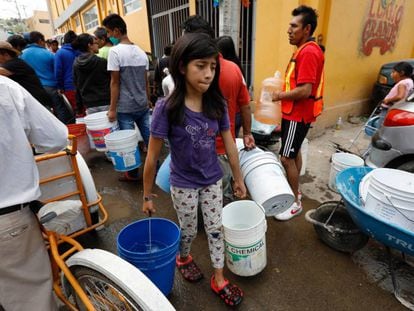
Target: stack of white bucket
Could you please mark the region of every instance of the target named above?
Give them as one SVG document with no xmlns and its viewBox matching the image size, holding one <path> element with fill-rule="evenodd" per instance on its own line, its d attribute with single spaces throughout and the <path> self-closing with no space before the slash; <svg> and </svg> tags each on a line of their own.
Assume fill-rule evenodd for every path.
<svg viewBox="0 0 414 311">
<path fill-rule="evenodd" d="M 236 142 L 239 153 L 240 166 L 246 186 L 253 200 L 263 206 L 266 216 L 272 216 L 286 211 L 294 202 L 294 195 L 286 179 L 283 168 L 276 155 L 271 152 L 266 152 L 258 148 L 249 151 L 245 151 L 242 139 L 237 139 Z"/>
<path fill-rule="evenodd" d="M 391 223 L 397 226 L 412 232 L 414 231 L 414 174 L 399 170 L 386 168 L 378 168 L 367 174 L 361 181 L 359 188 L 362 203 L 367 212 L 387 223 Z"/>
</svg>

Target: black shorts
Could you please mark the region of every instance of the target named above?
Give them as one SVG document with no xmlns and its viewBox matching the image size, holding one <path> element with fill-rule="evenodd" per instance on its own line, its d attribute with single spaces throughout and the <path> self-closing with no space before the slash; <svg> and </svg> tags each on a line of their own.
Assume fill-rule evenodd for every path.
<svg viewBox="0 0 414 311">
<path fill-rule="evenodd" d="M 311 123 L 307 123 L 288 120 L 282 118 L 281 135 L 281 142 L 280 155 L 284 157 L 294 159 L 297 155 L 306 136 L 310 127 Z"/>
</svg>

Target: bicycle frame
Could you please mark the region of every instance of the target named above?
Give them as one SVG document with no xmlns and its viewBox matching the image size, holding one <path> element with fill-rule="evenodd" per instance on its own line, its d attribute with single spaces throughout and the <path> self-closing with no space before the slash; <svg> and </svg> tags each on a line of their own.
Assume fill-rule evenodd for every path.
<svg viewBox="0 0 414 311">
<path fill-rule="evenodd" d="M 64 261 L 71 255 L 84 249 L 74 238 L 93 230 L 105 223 L 108 218 L 108 214 L 102 203 L 102 197 L 97 193 L 98 198 L 96 201 L 88 203 L 86 197 L 79 170 L 76 158 L 77 148 L 76 136 L 69 135 L 69 139 L 72 143 L 66 150 L 53 154 L 42 155 L 36 157 L 36 162 L 46 161 L 52 159 L 69 156 L 72 168 L 70 171 L 39 180 L 40 185 L 72 176 L 74 176 L 77 190 L 44 200 L 43 203 L 47 203 L 66 199 L 75 196 L 79 196 L 82 206 L 83 214 L 85 219 L 86 227 L 67 236 L 56 233 L 57 232 L 47 231 L 42 225 L 41 227 L 44 234 L 44 239 L 48 245 L 53 277 L 53 288 L 56 294 L 62 302 L 72 310 L 78 310 L 76 306 L 71 303 L 66 297 L 62 290 L 62 285 L 60 275 L 60 271 L 62 272 L 84 305 L 88 310 L 95 310 L 92 304 Z M 100 214 L 102 218 L 96 224 L 92 224 L 89 208 L 98 204 Z M 57 246 L 62 243 L 68 243 L 72 247 L 61 255 Z"/>
</svg>

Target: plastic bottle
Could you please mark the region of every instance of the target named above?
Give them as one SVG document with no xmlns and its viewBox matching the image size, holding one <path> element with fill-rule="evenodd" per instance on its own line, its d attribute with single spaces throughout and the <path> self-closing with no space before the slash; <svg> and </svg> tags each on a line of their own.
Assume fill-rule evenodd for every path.
<svg viewBox="0 0 414 311">
<path fill-rule="evenodd" d="M 342 120 L 342 119 L 343 118 L 339 117 L 336 124 L 335 128 L 336 130 L 340 130 L 342 127 L 342 123 L 343 125 Z"/>
<path fill-rule="evenodd" d="M 272 102 L 272 93 L 282 90 L 283 81 L 281 77 L 281 73 L 278 71 L 276 71 L 273 77 L 267 78 L 263 80 L 259 103 L 257 105 L 255 111 L 254 116 L 256 120 L 262 123 L 273 125 L 280 125 L 281 121 L 281 105 L 280 101 L 276 102 Z"/>
</svg>

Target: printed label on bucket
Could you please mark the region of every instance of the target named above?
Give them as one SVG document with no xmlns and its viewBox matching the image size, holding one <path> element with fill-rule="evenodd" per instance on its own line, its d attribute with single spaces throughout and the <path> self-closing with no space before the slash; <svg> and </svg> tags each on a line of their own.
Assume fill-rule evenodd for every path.
<svg viewBox="0 0 414 311">
<path fill-rule="evenodd" d="M 248 275 L 253 274 L 250 272 L 256 273 L 260 272 L 266 264 L 266 252 L 265 237 L 256 243 L 252 245 L 245 247 L 236 246 L 231 244 L 226 241 L 225 243 L 226 251 L 226 256 L 227 260 L 230 270 L 237 274 L 240 273 L 243 275 Z"/>
<path fill-rule="evenodd" d="M 131 151 L 129 152 L 119 152 L 118 155 L 122 157 L 123 161 L 125 167 L 130 167 L 136 165 L 137 161 L 136 160 L 136 151 Z"/>
</svg>

